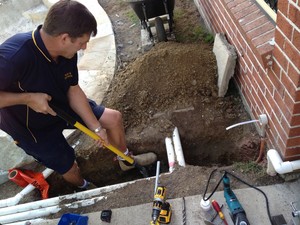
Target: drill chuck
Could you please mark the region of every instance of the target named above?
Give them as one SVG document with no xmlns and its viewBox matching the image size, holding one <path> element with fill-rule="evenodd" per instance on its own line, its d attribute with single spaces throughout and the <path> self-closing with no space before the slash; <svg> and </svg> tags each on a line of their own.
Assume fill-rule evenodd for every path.
<svg viewBox="0 0 300 225">
<path fill-rule="evenodd" d="M 157 200 L 153 202 L 152 215 L 152 219 L 154 222 L 155 223 L 159 217 L 161 210 L 163 202 L 161 200 Z"/>
</svg>

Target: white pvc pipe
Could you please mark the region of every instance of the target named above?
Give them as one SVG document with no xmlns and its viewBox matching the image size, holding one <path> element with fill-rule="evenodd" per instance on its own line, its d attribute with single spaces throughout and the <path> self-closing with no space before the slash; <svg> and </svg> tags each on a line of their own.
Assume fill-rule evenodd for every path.
<svg viewBox="0 0 300 225">
<path fill-rule="evenodd" d="M 103 196 L 92 198 L 94 196 L 121 188 L 127 186 L 128 184 L 132 184 L 137 181 L 132 181 L 130 182 L 122 183 L 104 187 L 100 188 L 96 188 L 91 190 L 79 192 L 72 194 L 62 196 L 43 200 L 32 202 L 27 203 L 19 205 L 2 208 L 0 210 L 0 223 L 4 223 L 4 221 L 8 221 L 12 222 L 18 220 L 12 219 L 17 217 L 20 219 L 28 218 L 27 219 L 35 218 L 33 216 L 37 215 L 41 215 L 45 216 L 55 212 L 59 208 L 58 205 L 64 200 L 70 199 L 75 200 L 80 200 L 71 204 L 64 205 L 69 208 L 85 206 L 93 204 L 103 198 Z"/>
<path fill-rule="evenodd" d="M 167 153 L 169 169 L 169 172 L 172 173 L 174 171 L 175 167 L 175 155 L 174 148 L 172 143 L 172 139 L 168 137 L 165 138 L 165 142 Z"/>
<path fill-rule="evenodd" d="M 186 165 L 183 153 L 182 146 L 180 140 L 179 131 L 178 133 L 178 129 L 176 126 L 173 132 L 173 140 L 174 146 L 176 157 L 177 160 L 179 165 L 185 167 Z"/>
<path fill-rule="evenodd" d="M 30 210 L 30 214 L 27 210 L 26 212 L 15 213 L 11 215 L 0 216 L 0 222 L 3 224 L 7 224 L 7 223 L 24 221 L 25 222 L 29 219 L 34 219 L 47 216 L 51 214 L 54 214 L 58 212 L 63 208 L 75 208 L 84 207 L 92 205 L 106 197 L 102 196 L 98 196 L 100 197 L 90 198 L 92 199 L 86 199 L 66 204 L 62 205 L 57 205 L 38 209 L 32 210 Z"/>
<path fill-rule="evenodd" d="M 0 208 L 5 207 L 17 205 L 23 197 L 29 193 L 36 188 L 33 185 L 29 184 L 20 192 L 15 196 L 7 199 L 0 200 Z M 42 173 L 44 177 L 45 178 L 46 178 L 53 173 L 53 170 L 48 168 L 46 168 Z"/>
<path fill-rule="evenodd" d="M 52 206 L 50 207 L 33 210 L 31 210 L 29 214 L 29 212 L 14 213 L 13 215 L 9 215 L 1 216 L 0 219 L 1 224 L 6 224 L 8 223 L 27 220 L 33 218 L 37 218 L 45 216 L 59 212 L 62 209 L 58 206 Z"/>
<path fill-rule="evenodd" d="M 284 174 L 292 172 L 296 170 L 300 169 L 300 160 L 291 161 L 287 161 L 283 162 L 278 152 L 274 149 L 270 149 L 267 153 L 268 164 L 267 173 L 271 176 L 275 176 L 277 172 L 279 174 Z"/>
</svg>

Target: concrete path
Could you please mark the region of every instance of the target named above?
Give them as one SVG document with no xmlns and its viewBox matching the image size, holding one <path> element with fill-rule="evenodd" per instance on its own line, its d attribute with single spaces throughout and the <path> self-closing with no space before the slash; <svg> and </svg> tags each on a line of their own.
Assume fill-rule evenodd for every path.
<svg viewBox="0 0 300 225">
<path fill-rule="evenodd" d="M 300 180 L 292 182 L 269 186 L 259 187 L 265 193 L 268 198 L 271 216 L 279 215 L 282 214 L 287 222 L 291 222 L 292 218 L 292 210 L 291 203 L 297 199 L 299 200 L 300 186 Z M 266 201 L 263 195 L 259 192 L 251 188 L 247 188 L 245 189 L 233 190 L 245 210 L 247 214 L 247 217 L 251 225 L 271 225 L 270 221 L 267 215 Z M 170 225 L 184 225 L 183 218 L 184 201 L 185 201 L 186 225 L 205 225 L 204 219 L 205 215 L 200 207 L 201 195 L 194 196 L 186 196 L 184 200 L 182 198 L 166 200 L 172 205 L 172 213 Z M 130 207 L 112 209 L 111 225 L 149 225 L 151 220 L 152 206 L 152 202 Z M 211 197 L 214 199 L 221 205 L 223 205 L 222 210 L 229 225 L 234 225 L 230 217 L 227 205 L 223 196 L 223 192 L 217 192 Z M 88 225 L 104 225 L 109 223 L 100 220 L 100 216 L 101 212 L 94 212 L 92 213 L 84 214 L 80 216 L 88 216 Z M 32 222 L 29 224 L 50 225 L 57 225 L 60 219 L 57 219 Z M 217 216 L 213 223 L 217 225 L 225 224 Z"/>
</svg>

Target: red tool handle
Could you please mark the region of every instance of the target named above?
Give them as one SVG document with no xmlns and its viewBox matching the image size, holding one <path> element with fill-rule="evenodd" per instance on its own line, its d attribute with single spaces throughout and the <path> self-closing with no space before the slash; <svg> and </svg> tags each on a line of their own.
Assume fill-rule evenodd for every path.
<svg viewBox="0 0 300 225">
<path fill-rule="evenodd" d="M 218 213 L 221 212 L 221 209 L 217 201 L 216 200 L 212 200 L 212 205 L 213 207 Z"/>
<path fill-rule="evenodd" d="M 219 216 L 224 222 L 225 225 L 228 225 L 227 220 L 226 222 L 225 217 L 221 210 L 221 208 L 218 203 L 217 201 L 213 200 L 212 201 L 212 205 L 214 209 L 218 212 Z"/>
</svg>

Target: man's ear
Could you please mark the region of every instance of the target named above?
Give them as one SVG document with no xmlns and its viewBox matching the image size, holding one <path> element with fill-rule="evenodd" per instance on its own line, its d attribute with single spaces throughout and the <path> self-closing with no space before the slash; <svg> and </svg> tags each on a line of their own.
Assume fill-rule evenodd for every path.
<svg viewBox="0 0 300 225">
<path fill-rule="evenodd" d="M 65 33 L 59 35 L 60 39 L 64 45 L 68 40 L 69 42 L 70 37 L 69 34 Z"/>
</svg>

